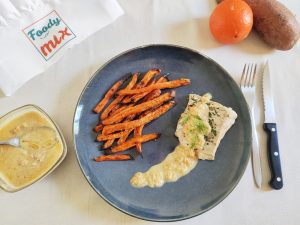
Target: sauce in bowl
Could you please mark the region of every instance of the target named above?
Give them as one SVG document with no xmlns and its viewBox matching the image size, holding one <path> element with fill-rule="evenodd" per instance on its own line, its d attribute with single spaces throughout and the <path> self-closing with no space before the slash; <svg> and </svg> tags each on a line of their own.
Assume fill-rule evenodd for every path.
<svg viewBox="0 0 300 225">
<path fill-rule="evenodd" d="M 2 188 L 8 191 L 14 191 L 19 190 L 31 184 L 46 175 L 60 163 L 66 154 L 66 146 L 64 141 L 60 132 L 52 120 L 40 109 L 34 106 L 25 106 L 14 111 L 6 115 L 0 119 L 0 140 L 9 139 L 15 137 L 20 137 L 20 147 L 15 147 L 7 145 L 0 145 L 0 184 Z"/>
</svg>

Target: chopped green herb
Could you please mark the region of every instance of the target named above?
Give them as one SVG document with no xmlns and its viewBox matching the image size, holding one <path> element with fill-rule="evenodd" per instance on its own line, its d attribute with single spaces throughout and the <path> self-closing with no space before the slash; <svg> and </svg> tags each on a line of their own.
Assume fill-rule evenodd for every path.
<svg viewBox="0 0 300 225">
<path fill-rule="evenodd" d="M 181 120 L 182 125 L 184 125 L 188 122 L 189 118 L 189 116 L 187 114 L 183 116 Z"/>
<path fill-rule="evenodd" d="M 191 147 L 194 148 L 195 148 L 196 144 L 199 142 L 199 138 L 198 135 L 193 135 L 191 139 Z"/>
</svg>

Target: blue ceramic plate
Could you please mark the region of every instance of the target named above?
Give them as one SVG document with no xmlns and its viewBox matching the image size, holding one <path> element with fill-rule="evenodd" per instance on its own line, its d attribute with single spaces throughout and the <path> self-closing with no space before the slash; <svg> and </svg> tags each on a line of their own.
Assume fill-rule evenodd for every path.
<svg viewBox="0 0 300 225">
<path fill-rule="evenodd" d="M 175 46 L 163 45 L 151 45 L 130 50 L 115 57 L 98 70 L 85 87 L 79 100 L 76 108 L 73 127 L 75 147 L 79 164 L 87 180 L 98 194 L 111 205 L 125 213 L 142 219 L 154 221 L 173 221 L 185 219 L 198 215 L 212 208 L 222 201 L 234 188 L 243 174 L 249 158 L 251 142 L 251 132 L 250 119 L 247 106 L 239 87 L 224 69 L 212 60 L 190 49 Z M 133 161 L 96 163 L 93 158 L 102 154 L 99 150 L 100 144 L 95 141 L 96 135 L 92 130 L 98 121 L 98 115 L 92 112 L 93 108 L 111 86 L 114 83 L 127 73 L 136 71 L 145 72 L 152 68 L 160 68 L 164 74 L 169 74 L 170 79 L 186 77 L 191 79 L 191 85 L 176 89 L 176 98 L 177 106 L 161 117 L 145 127 L 144 133 L 161 132 L 161 136 L 158 140 L 142 144 L 144 159 L 140 157 Z M 149 188 L 136 189 L 130 185 L 129 180 L 137 171 L 145 171 L 154 165 L 162 161 L 174 148 L 179 143 L 174 134 L 179 117 L 186 107 L 188 94 L 193 93 L 201 95 L 209 91 L 215 100 L 235 110 L 238 115 L 236 122 L 223 139 L 219 147 L 214 161 L 200 161 L 195 169 L 175 183 L 169 183 L 160 188 L 153 189 Z"/>
</svg>

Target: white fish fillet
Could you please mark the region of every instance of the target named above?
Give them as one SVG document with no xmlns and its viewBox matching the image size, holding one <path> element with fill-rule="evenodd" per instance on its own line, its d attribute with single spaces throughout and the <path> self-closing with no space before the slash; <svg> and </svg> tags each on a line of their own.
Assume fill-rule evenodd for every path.
<svg viewBox="0 0 300 225">
<path fill-rule="evenodd" d="M 207 101 L 206 104 L 209 110 L 208 115 L 208 120 L 211 127 L 211 132 L 205 137 L 206 141 L 204 147 L 201 149 L 196 149 L 199 159 L 206 160 L 214 160 L 217 149 L 222 139 L 226 133 L 235 122 L 237 115 L 235 111 L 230 108 L 223 105 L 219 103 L 212 101 Z M 204 98 L 201 96 L 193 94 L 193 98 L 197 101 L 202 101 L 200 100 Z M 205 113 L 208 110 L 203 108 Z"/>
<path fill-rule="evenodd" d="M 191 148 L 197 151 L 202 149 L 205 143 L 205 137 L 211 130 L 209 123 L 209 108 L 207 104 L 211 100 L 211 95 L 207 94 L 203 96 L 201 96 L 194 94 L 189 94 L 189 100 L 187 106 L 185 110 L 182 114 L 178 122 L 175 134 L 178 138 L 180 143 L 187 148 Z M 197 123 L 201 122 L 202 130 L 197 129 Z"/>
<path fill-rule="evenodd" d="M 207 135 L 206 140 L 206 142 L 203 148 L 203 149 L 198 151 L 198 158 L 204 160 L 214 160 L 217 149 L 222 139 L 226 133 L 235 122 L 237 115 L 235 111 L 228 107 L 226 107 L 219 103 L 212 101 L 211 100 L 208 104 L 209 108 L 209 123 L 211 127 L 211 132 Z"/>
</svg>

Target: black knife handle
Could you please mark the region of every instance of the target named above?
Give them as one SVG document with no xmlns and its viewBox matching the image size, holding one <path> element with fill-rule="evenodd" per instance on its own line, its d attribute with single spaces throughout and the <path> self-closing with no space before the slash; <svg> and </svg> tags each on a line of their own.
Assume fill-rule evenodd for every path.
<svg viewBox="0 0 300 225">
<path fill-rule="evenodd" d="M 264 130 L 267 132 L 268 136 L 267 149 L 268 147 L 268 156 L 270 165 L 271 173 L 271 177 L 270 184 L 274 189 L 278 190 L 282 188 L 283 186 L 283 181 L 281 167 L 279 150 L 277 132 L 277 128 L 276 123 L 264 123 Z"/>
</svg>

